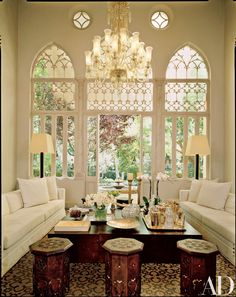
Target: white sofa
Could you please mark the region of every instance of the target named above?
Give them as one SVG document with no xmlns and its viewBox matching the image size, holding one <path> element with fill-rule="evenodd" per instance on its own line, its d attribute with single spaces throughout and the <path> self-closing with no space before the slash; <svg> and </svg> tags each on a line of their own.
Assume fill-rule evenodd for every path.
<svg viewBox="0 0 236 297">
<path fill-rule="evenodd" d="M 224 207 L 224 209 L 220 210 L 200 205 L 196 202 L 189 201 L 190 190 L 180 190 L 180 194 L 179 197 L 180 201 L 180 205 L 185 213 L 186 220 L 196 229 L 202 234 L 204 239 L 216 244 L 221 254 L 226 258 L 233 264 L 235 265 L 235 194 L 230 193 L 227 197 Z"/>
<path fill-rule="evenodd" d="M 56 195 L 53 200 L 48 199 L 46 203 L 29 207 L 24 207 L 25 205 L 22 196 L 21 190 L 18 190 L 2 194 L 2 238 L 1 242 L 2 256 L 2 265 L 1 274 L 2 276 L 24 255 L 29 251 L 29 246 L 44 237 L 55 225 L 59 221 L 65 216 L 65 188 L 56 188 Z"/>
</svg>

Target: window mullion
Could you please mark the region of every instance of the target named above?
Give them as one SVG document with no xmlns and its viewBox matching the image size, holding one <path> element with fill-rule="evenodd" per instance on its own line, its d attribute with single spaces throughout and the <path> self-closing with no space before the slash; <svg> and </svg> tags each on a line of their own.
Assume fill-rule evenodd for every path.
<svg viewBox="0 0 236 297">
<path fill-rule="evenodd" d="M 177 124 L 176 120 L 176 116 L 173 116 L 172 121 L 173 121 L 172 124 L 172 177 L 176 177 L 176 132 L 177 128 L 176 124 Z"/>
<path fill-rule="evenodd" d="M 63 150 L 62 167 L 62 175 L 63 177 L 67 176 L 67 152 L 68 136 L 68 118 L 67 116 L 63 116 Z"/>
<path fill-rule="evenodd" d="M 52 140 L 53 138 L 54 152 L 55 152 L 52 156 L 51 161 L 52 162 L 51 164 L 52 170 L 51 168 L 52 175 L 56 175 L 56 125 L 55 122 L 56 124 L 56 119 L 57 117 L 53 115 L 51 115 L 51 126 L 52 124 L 51 130 Z"/>
<path fill-rule="evenodd" d="M 183 140 L 184 138 L 183 149 L 183 158 L 184 162 L 183 175 L 184 178 L 187 178 L 188 174 L 188 157 L 185 156 L 186 147 L 187 143 L 188 133 L 188 118 L 186 115 L 184 118 L 184 136 Z"/>
</svg>

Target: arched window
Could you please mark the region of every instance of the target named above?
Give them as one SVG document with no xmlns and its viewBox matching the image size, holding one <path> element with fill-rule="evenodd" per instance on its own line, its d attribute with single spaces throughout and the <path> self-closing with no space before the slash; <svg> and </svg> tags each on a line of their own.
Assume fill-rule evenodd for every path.
<svg viewBox="0 0 236 297">
<path fill-rule="evenodd" d="M 74 160 L 76 143 L 75 136 L 75 126 L 76 128 L 75 114 L 77 107 L 75 96 L 76 90 L 76 83 L 74 77 L 74 71 L 72 63 L 65 51 L 54 44 L 48 46 L 40 52 L 33 63 L 31 84 L 32 83 L 32 133 L 47 133 L 52 135 L 54 141 L 55 155 L 46 155 L 45 160 L 45 175 L 68 176 L 74 176 Z M 39 155 L 34 153 L 32 165 L 32 176 L 39 176 Z"/>
<path fill-rule="evenodd" d="M 194 157 L 185 157 L 185 151 L 188 137 L 195 134 L 208 134 L 209 110 L 209 91 L 208 71 L 206 63 L 201 55 L 193 48 L 188 45 L 186 45 L 175 53 L 168 63 L 166 74 L 165 94 L 164 111 L 165 139 L 165 171 L 169 174 L 175 177 L 194 177 Z M 207 175 L 207 158 L 201 158 L 200 177 L 204 179 Z"/>
</svg>

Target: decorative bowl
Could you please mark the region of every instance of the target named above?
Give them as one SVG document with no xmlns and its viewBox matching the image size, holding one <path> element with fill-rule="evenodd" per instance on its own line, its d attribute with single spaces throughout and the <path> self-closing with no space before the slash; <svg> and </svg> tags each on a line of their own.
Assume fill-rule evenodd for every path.
<svg viewBox="0 0 236 297">
<path fill-rule="evenodd" d="M 80 209 L 79 210 L 77 206 L 75 206 L 69 209 L 69 213 L 70 217 L 74 217 L 73 218 L 78 220 L 82 218 L 82 213 Z"/>
</svg>

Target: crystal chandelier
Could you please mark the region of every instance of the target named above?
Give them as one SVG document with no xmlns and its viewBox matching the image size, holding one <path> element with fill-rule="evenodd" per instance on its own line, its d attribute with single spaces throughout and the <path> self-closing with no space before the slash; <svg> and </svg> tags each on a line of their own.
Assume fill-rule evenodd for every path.
<svg viewBox="0 0 236 297">
<path fill-rule="evenodd" d="M 150 76 L 151 68 L 152 47 L 150 46 L 145 47 L 145 43 L 139 40 L 139 32 L 129 33 L 128 28 L 128 24 L 131 18 L 130 16 L 129 7 L 127 2 L 114 2 L 109 4 L 108 15 L 108 24 L 110 25 L 110 29 L 104 29 L 105 34 L 103 38 L 99 36 L 95 36 L 93 40 L 93 47 L 92 51 L 85 51 L 86 63 L 86 79 L 93 79 L 97 82 L 102 83 L 107 80 L 111 82 L 116 86 L 125 83 L 146 82 Z"/>
</svg>

